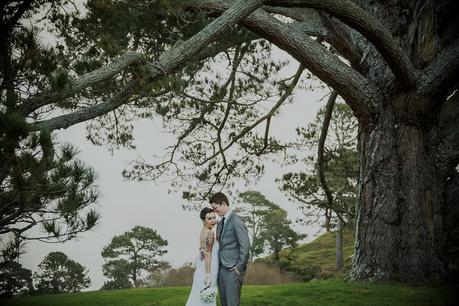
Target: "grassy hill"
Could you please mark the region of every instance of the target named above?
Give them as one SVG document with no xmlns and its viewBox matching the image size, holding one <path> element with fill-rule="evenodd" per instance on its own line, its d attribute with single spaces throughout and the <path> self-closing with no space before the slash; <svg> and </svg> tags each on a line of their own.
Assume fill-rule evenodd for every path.
<svg viewBox="0 0 459 306">
<path fill-rule="evenodd" d="M 382 305 L 395 306 L 414 305 L 418 306 L 423 305 L 454 305 L 457 300 L 455 293 L 459 287 L 436 287 L 414 286 L 391 284 L 380 284 L 346 283 L 340 280 L 330 279 L 304 283 L 297 283 L 281 285 L 262 286 L 248 285 L 243 287 L 241 305 L 252 306 L 279 306 L 283 305 L 292 306 L 327 305 Z M 184 305 L 191 287 L 176 287 L 174 288 L 157 288 L 131 289 L 107 291 L 97 291 L 69 294 L 61 294 L 15 298 L 8 300 L 0 300 L 0 304 L 6 306 L 24 306 L 28 305 L 41 306 L 140 306 L 167 305 Z"/>
<path fill-rule="evenodd" d="M 278 263 L 282 269 L 294 272 L 302 276 L 306 280 L 314 278 L 325 278 L 332 277 L 336 275 L 335 269 L 336 263 L 335 233 L 324 233 L 313 241 L 305 244 L 300 245 L 294 248 L 289 248 L 285 249 L 280 252 L 280 258 Z M 351 257 L 353 253 L 354 243 L 354 233 L 350 231 L 344 231 L 343 238 L 343 247 L 345 263 L 345 270 L 349 268 L 351 264 Z M 259 260 L 270 265 L 276 263 L 272 255 Z"/>
</svg>

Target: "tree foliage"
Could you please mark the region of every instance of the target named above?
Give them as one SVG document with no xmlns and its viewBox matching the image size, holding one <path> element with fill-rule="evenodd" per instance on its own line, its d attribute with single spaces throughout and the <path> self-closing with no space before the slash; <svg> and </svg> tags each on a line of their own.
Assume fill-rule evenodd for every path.
<svg viewBox="0 0 459 306">
<path fill-rule="evenodd" d="M 358 172 L 357 132 L 358 126 L 350 108 L 345 103 L 337 103 L 333 110 L 330 131 L 325 144 L 324 155 L 325 170 L 329 187 L 333 197 L 333 204 L 331 208 L 326 198 L 325 193 L 318 179 L 317 153 L 310 149 L 317 148 L 323 120 L 325 108 L 321 108 L 316 115 L 315 120 L 306 127 L 297 129 L 298 140 L 293 146 L 298 153 L 290 155 L 287 164 L 302 165 L 303 171 L 286 173 L 278 181 L 283 191 L 292 199 L 300 203 L 300 209 L 305 217 L 302 221 L 307 222 L 316 222 L 317 215 L 325 217 L 324 227 L 328 230 L 333 226 L 331 212 L 338 214 L 352 227 L 355 221 L 355 213 L 356 191 Z"/>
<path fill-rule="evenodd" d="M 19 262 L 19 258 L 24 252 L 25 242 L 17 237 L 13 237 L 13 239 L 8 240 L 2 247 L 1 251 L 0 270 L 0 298 L 10 298 L 14 295 L 31 293 L 34 290 L 32 278 L 32 271 L 23 267 Z"/>
<path fill-rule="evenodd" d="M 49 135 L 44 132 L 40 135 L 31 135 L 30 142 L 26 142 L 16 151 L 20 153 L 15 156 L 15 165 L 5 180 L 5 184 L 0 194 L 0 200 L 2 204 L 2 216 L 0 233 L 12 233 L 23 239 L 34 239 L 52 241 L 64 241 L 74 238 L 77 234 L 94 228 L 99 219 L 99 213 L 89 206 L 97 200 L 99 194 L 95 185 L 96 175 L 94 171 L 76 159 L 76 151 L 70 146 L 63 146 L 58 152 L 54 152 Z M 27 234 L 27 230 L 39 224 L 44 234 L 33 236 Z M 40 151 L 45 145 L 48 156 L 40 156 Z"/>
<path fill-rule="evenodd" d="M 261 238 L 265 243 L 267 247 L 274 255 L 275 259 L 279 259 L 279 254 L 282 249 L 288 247 L 292 248 L 296 246 L 298 241 L 305 237 L 305 235 L 299 234 L 291 228 L 292 223 L 287 217 L 287 212 L 282 209 L 278 208 L 269 212 L 265 217 L 263 221 L 263 226 L 260 234 Z"/>
<path fill-rule="evenodd" d="M 286 211 L 270 201 L 258 191 L 247 191 L 239 194 L 239 202 L 236 208 L 248 227 L 249 235 L 251 240 L 250 253 L 250 260 L 270 250 L 277 259 L 281 249 L 285 247 L 295 247 L 298 241 L 306 236 L 296 233 L 291 227 L 292 223 L 287 217 Z"/>
<path fill-rule="evenodd" d="M 270 210 L 279 209 L 279 206 L 266 199 L 264 195 L 257 191 L 246 191 L 239 195 L 238 203 L 236 208 L 247 226 L 251 241 L 250 250 L 250 260 L 253 261 L 253 259 L 264 252 L 265 243 L 261 236 L 262 227 L 264 226 L 263 220 Z"/>
<path fill-rule="evenodd" d="M 1 36 L 0 86 L 1 90 L 0 111 L 0 158 L 2 162 L 0 166 L 0 234 L 12 233 L 23 239 L 36 239 L 50 241 L 61 241 L 71 239 L 79 233 L 93 228 L 100 216 L 90 205 L 97 200 L 98 194 L 95 184 L 96 175 L 92 169 L 86 166 L 77 159 L 77 151 L 68 145 L 55 145 L 51 131 L 45 129 L 32 131 L 29 127 L 29 123 L 54 110 L 60 109 L 70 109 L 69 105 L 63 102 L 58 104 L 55 108 L 48 108 L 32 114 L 27 108 L 33 104 L 30 100 L 38 93 L 47 90 L 59 90 L 66 86 L 69 77 L 62 70 L 62 57 L 58 48 L 49 48 L 40 43 L 38 38 L 40 30 L 46 27 L 44 23 L 53 21 L 61 5 L 68 5 L 70 1 L 4 1 L 1 5 L 0 25 L 2 29 Z M 26 26 L 25 18 L 37 18 L 44 8 L 46 5 L 49 13 L 36 26 Z M 32 238 L 26 231 L 36 226 L 45 233 Z"/>
<path fill-rule="evenodd" d="M 109 244 L 104 247 L 101 254 L 106 262 L 103 266 L 103 271 L 105 276 L 111 279 L 104 287 L 124 288 L 129 286 L 126 280 L 131 280 L 134 286 L 138 287 L 141 279 L 145 272 L 150 272 L 161 266 L 162 262 L 160 259 L 168 251 L 164 248 L 169 244 L 153 229 L 137 225 L 130 230 L 118 236 L 114 236 Z"/>
<path fill-rule="evenodd" d="M 32 271 L 28 269 L 22 267 L 20 263 L 12 261 L 7 262 L 2 262 L 0 265 L 0 298 L 9 298 L 14 295 L 28 293 L 33 292 Z"/>
<path fill-rule="evenodd" d="M 113 290 L 118 289 L 131 288 L 132 284 L 129 278 L 129 275 L 131 271 L 130 266 L 128 261 L 124 259 L 115 259 L 117 260 L 112 260 L 107 263 L 103 265 L 103 274 L 111 280 L 106 281 L 101 289 L 104 290 Z"/>
<path fill-rule="evenodd" d="M 36 282 L 36 288 L 37 292 L 45 294 L 54 293 L 78 292 L 87 287 L 91 284 L 90 278 L 87 276 L 88 272 L 87 269 L 80 264 L 70 259 L 68 256 L 61 252 L 50 252 L 38 266 L 38 271 L 33 275 Z"/>
</svg>

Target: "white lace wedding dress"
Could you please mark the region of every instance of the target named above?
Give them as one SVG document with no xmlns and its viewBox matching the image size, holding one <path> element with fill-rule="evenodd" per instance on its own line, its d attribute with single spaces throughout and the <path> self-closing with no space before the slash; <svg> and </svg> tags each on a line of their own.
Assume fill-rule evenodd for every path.
<svg viewBox="0 0 459 306">
<path fill-rule="evenodd" d="M 193 282 L 191 292 L 187 301 L 186 306 L 216 306 L 216 302 L 211 304 L 206 304 L 202 302 L 200 296 L 200 292 L 205 286 L 205 260 L 201 260 L 199 253 L 196 262 L 196 267 L 193 278 Z M 219 265 L 219 261 L 218 256 L 219 246 L 217 241 L 215 239 L 212 249 L 211 261 L 210 286 L 217 288 L 217 280 Z"/>
</svg>

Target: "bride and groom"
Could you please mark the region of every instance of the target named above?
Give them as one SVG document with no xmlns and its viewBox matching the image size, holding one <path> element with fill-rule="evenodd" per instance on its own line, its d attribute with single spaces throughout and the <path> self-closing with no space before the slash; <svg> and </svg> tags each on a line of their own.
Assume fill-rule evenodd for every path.
<svg viewBox="0 0 459 306">
<path fill-rule="evenodd" d="M 211 197 L 209 201 L 213 208 L 203 208 L 199 216 L 203 222 L 203 227 L 200 234 L 200 244 L 199 253 L 194 274 L 192 289 L 189 298 L 185 306 L 216 305 L 215 297 L 217 286 L 219 293 L 222 306 L 238 306 L 240 303 L 240 297 L 241 289 L 249 255 L 250 243 L 247 228 L 239 215 L 238 215 L 230 208 L 228 198 L 223 193 L 219 192 Z M 216 223 L 216 214 L 222 217 L 219 223 L 215 234 L 213 230 Z"/>
</svg>

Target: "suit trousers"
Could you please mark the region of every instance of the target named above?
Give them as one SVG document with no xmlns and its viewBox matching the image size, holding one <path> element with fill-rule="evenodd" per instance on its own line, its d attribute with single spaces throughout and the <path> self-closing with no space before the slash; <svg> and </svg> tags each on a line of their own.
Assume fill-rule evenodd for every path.
<svg viewBox="0 0 459 306">
<path fill-rule="evenodd" d="M 240 306 L 240 299 L 241 289 L 243 281 L 243 273 L 239 274 L 235 271 L 231 271 L 227 268 L 223 266 L 220 266 L 218 277 L 218 287 L 220 296 L 221 304 L 223 306 Z"/>
</svg>

